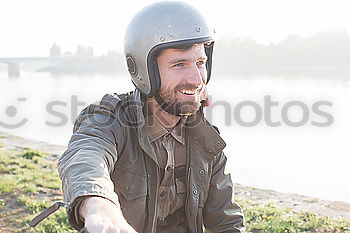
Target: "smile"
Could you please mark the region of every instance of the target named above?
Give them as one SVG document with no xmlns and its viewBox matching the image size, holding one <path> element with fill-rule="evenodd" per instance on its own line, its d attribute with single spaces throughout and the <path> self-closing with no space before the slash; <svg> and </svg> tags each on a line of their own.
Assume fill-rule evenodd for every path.
<svg viewBox="0 0 350 233">
<path fill-rule="evenodd" d="M 196 92 L 196 90 L 188 90 L 183 89 L 179 90 L 179 92 L 187 95 L 194 95 Z"/>
</svg>

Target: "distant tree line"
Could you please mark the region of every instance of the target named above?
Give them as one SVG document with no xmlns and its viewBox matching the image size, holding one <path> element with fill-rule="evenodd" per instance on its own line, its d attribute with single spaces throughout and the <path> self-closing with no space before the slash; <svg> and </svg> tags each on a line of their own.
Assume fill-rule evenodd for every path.
<svg viewBox="0 0 350 233">
<path fill-rule="evenodd" d="M 253 40 L 247 38 L 239 39 L 221 39 L 216 42 L 215 49 L 216 54 L 215 55 L 216 65 L 225 69 L 232 67 L 247 66 L 273 66 L 296 67 L 338 66 L 350 66 L 350 36 L 345 32 L 328 32 L 326 33 L 319 33 L 309 37 L 303 37 L 296 35 L 289 36 L 281 42 L 268 45 L 262 45 Z"/>
<path fill-rule="evenodd" d="M 247 38 L 221 38 L 215 42 L 214 70 L 221 72 L 230 72 L 240 70 L 256 70 L 267 69 L 274 70 L 283 69 L 287 70 L 306 69 L 316 69 L 316 70 L 328 68 L 341 69 L 350 69 L 350 36 L 347 32 L 334 32 L 318 33 L 312 36 L 307 37 L 303 37 L 296 35 L 290 35 L 285 39 L 277 43 L 272 43 L 268 45 L 262 45 L 251 39 Z M 50 48 L 50 55 L 54 65 L 40 69 L 40 71 L 60 73 L 122 72 L 125 73 L 126 69 L 123 55 L 117 52 L 111 51 L 104 55 L 98 57 L 94 55 L 92 47 L 86 47 L 79 45 L 75 53 L 66 52 L 62 55 L 61 48 L 55 44 Z"/>
</svg>

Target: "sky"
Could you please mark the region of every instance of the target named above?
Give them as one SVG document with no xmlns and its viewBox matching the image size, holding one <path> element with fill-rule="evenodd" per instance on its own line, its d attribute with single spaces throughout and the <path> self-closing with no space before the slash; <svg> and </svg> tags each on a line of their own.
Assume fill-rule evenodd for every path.
<svg viewBox="0 0 350 233">
<path fill-rule="evenodd" d="M 138 0 L 128 1 L 106 0 L 1 0 L 0 5 L 0 57 L 47 56 L 53 43 L 59 45 L 63 52 L 68 51 L 75 52 L 77 45 L 92 46 L 96 55 L 101 55 L 110 50 L 122 51 L 124 33 L 129 21 L 136 12 L 154 1 Z M 280 41 L 292 34 L 307 36 L 318 32 L 337 31 L 343 31 L 350 32 L 350 15 L 348 11 L 350 3 L 346 0 L 237 0 L 227 1 L 221 0 L 209 1 L 184 0 L 200 9 L 216 32 L 217 39 L 228 37 L 249 37 L 264 45 Z"/>
</svg>

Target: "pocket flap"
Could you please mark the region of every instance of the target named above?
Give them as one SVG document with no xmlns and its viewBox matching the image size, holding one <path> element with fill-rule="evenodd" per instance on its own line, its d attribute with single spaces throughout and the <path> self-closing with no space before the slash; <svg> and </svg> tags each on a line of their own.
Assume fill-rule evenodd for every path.
<svg viewBox="0 0 350 233">
<path fill-rule="evenodd" d="M 139 198 L 143 196 L 146 196 L 147 192 L 147 175 L 136 171 L 131 170 L 121 166 L 117 166 L 119 167 L 116 167 L 117 171 L 116 174 L 116 178 L 117 178 L 115 183 L 116 187 L 117 190 L 121 192 L 121 193 L 126 200 L 130 200 Z"/>
</svg>

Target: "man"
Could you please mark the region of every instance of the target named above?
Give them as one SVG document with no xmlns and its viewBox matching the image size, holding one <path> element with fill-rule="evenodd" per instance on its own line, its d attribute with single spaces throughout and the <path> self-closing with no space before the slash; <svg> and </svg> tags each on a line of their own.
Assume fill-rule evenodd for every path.
<svg viewBox="0 0 350 233">
<path fill-rule="evenodd" d="M 65 199 L 69 203 L 68 212 L 69 222 L 77 229 L 84 227 L 90 232 L 125 232 L 129 233 L 140 232 L 150 233 L 175 232 L 185 233 L 191 232 L 240 232 L 243 226 L 243 218 L 240 207 L 233 202 L 233 185 L 229 175 L 224 174 L 226 158 L 221 150 L 226 146 L 215 128 L 204 119 L 203 110 L 205 99 L 205 88 L 210 78 L 213 43 L 211 32 L 199 12 L 185 3 L 172 1 L 155 3 L 143 9 L 130 22 L 125 37 L 125 53 L 128 69 L 136 89 L 134 92 L 122 95 L 105 95 L 100 104 L 87 106 L 77 118 L 68 148 L 59 160 L 59 172 L 62 180 Z"/>
</svg>

